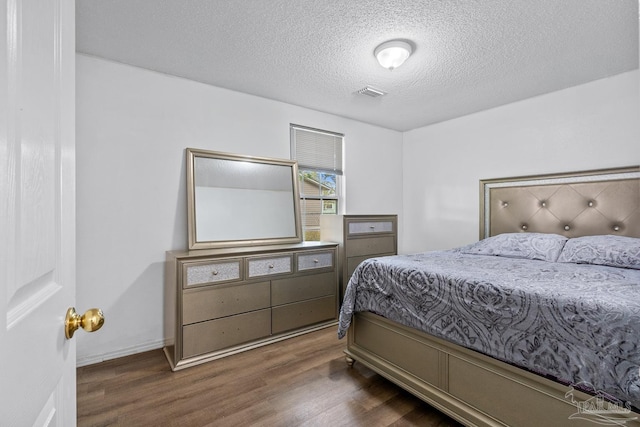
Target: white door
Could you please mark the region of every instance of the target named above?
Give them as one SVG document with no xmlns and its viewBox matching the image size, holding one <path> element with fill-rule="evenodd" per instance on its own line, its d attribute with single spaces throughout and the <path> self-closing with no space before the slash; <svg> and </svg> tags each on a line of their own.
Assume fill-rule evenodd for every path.
<svg viewBox="0 0 640 427">
<path fill-rule="evenodd" d="M 65 427 L 76 425 L 75 341 L 65 339 L 63 322 L 67 308 L 75 304 L 75 24 L 75 0 L 0 0 L 0 357 L 0 426 L 19 426 L 46 425 Z"/>
</svg>

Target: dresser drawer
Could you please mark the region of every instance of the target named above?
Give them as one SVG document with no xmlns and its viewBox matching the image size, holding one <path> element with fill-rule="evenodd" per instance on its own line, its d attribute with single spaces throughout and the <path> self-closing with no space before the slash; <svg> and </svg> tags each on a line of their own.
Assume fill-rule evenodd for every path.
<svg viewBox="0 0 640 427">
<path fill-rule="evenodd" d="M 337 288 L 336 276 L 334 272 L 319 274 L 300 277 L 275 280 L 271 281 L 271 293 L 272 305 L 279 305 L 316 298 L 329 295 L 335 295 Z"/>
<path fill-rule="evenodd" d="M 292 273 L 292 255 L 281 255 L 276 257 L 254 258 L 247 259 L 248 265 L 248 278 L 279 274 Z"/>
<path fill-rule="evenodd" d="M 352 221 L 348 222 L 348 230 L 347 228 L 348 235 L 361 234 L 386 233 L 394 233 L 394 222 L 390 220 L 375 220 L 373 221 Z"/>
<path fill-rule="evenodd" d="M 211 261 L 194 263 L 185 263 L 183 266 L 185 277 L 183 281 L 185 289 L 187 287 L 211 283 L 227 282 L 241 279 L 241 259 L 232 259 L 230 260 Z"/>
<path fill-rule="evenodd" d="M 349 257 L 369 255 L 371 256 L 381 254 L 396 253 L 396 240 L 395 236 L 373 236 L 365 238 L 358 238 L 348 239 L 345 249 L 345 256 Z"/>
<path fill-rule="evenodd" d="M 317 299 L 280 306 L 272 308 L 272 330 L 274 334 L 305 326 L 313 325 L 313 324 L 335 319 L 337 312 L 335 295 Z"/>
<path fill-rule="evenodd" d="M 198 288 L 183 292 L 183 324 L 189 324 L 266 308 L 270 307 L 270 282 L 261 282 L 261 283 L 214 286 Z"/>
<path fill-rule="evenodd" d="M 271 309 L 257 311 L 189 325 L 183 327 L 183 342 L 182 357 L 187 358 L 219 350 L 253 340 L 269 336 L 271 332 Z"/>
<path fill-rule="evenodd" d="M 322 251 L 324 252 L 319 252 L 300 254 L 297 255 L 297 270 L 300 271 L 327 268 L 333 268 L 334 264 L 334 251 Z"/>
</svg>

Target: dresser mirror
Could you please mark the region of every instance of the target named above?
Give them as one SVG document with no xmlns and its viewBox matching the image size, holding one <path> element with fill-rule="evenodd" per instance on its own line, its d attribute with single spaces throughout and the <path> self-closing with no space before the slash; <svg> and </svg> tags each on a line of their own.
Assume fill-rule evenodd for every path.
<svg viewBox="0 0 640 427">
<path fill-rule="evenodd" d="M 302 239 L 301 225 L 300 221 L 297 162 L 286 159 L 277 159 L 247 156 L 188 148 L 187 153 L 187 187 L 189 250 L 198 249 L 273 244 L 300 243 Z"/>
</svg>

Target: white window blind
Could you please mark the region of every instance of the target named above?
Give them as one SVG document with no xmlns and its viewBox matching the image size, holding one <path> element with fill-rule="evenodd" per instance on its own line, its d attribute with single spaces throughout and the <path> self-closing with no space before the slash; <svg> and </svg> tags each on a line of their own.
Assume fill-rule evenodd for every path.
<svg viewBox="0 0 640 427">
<path fill-rule="evenodd" d="M 299 169 L 309 170 L 342 175 L 342 145 L 344 136 L 341 134 L 309 128 L 295 125 L 291 125 L 291 157 L 297 161 Z"/>
</svg>

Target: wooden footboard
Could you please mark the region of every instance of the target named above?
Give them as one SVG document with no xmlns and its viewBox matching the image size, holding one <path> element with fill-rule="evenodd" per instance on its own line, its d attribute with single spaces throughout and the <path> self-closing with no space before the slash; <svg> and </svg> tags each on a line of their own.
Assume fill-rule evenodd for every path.
<svg viewBox="0 0 640 427">
<path fill-rule="evenodd" d="M 599 401 L 594 397 L 494 359 L 404 326 L 370 313 L 356 313 L 348 333 L 347 356 L 359 362 L 455 419 L 469 426 L 510 426 L 527 427 L 552 426 L 619 425 L 633 427 L 640 427 L 640 415 L 625 408 Z"/>
</svg>

